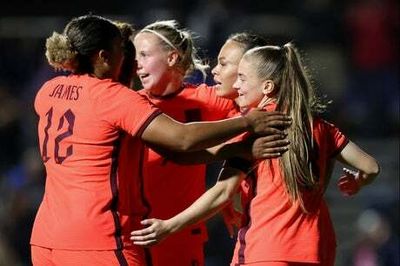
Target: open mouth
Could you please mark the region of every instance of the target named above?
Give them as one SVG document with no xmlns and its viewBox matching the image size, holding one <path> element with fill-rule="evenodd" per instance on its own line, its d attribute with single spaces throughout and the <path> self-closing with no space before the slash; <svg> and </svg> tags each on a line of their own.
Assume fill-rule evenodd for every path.
<svg viewBox="0 0 400 266">
<path fill-rule="evenodd" d="M 216 89 L 220 89 L 221 85 L 221 82 L 215 81 L 213 82 L 215 83 L 214 86 Z"/>
<path fill-rule="evenodd" d="M 140 74 L 138 75 L 141 80 L 145 79 L 150 76 L 149 75 L 149 74 Z"/>
<path fill-rule="evenodd" d="M 214 80 L 215 85 L 221 85 L 221 82 L 215 79 Z"/>
</svg>

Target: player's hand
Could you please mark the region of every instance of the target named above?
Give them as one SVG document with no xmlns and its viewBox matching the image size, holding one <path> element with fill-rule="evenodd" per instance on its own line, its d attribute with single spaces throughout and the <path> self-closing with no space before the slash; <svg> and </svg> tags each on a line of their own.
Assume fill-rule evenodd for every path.
<svg viewBox="0 0 400 266">
<path fill-rule="evenodd" d="M 282 134 L 284 129 L 291 125 L 291 118 L 283 113 L 281 112 L 269 112 L 259 109 L 261 108 L 256 108 L 251 110 L 244 116 L 250 128 L 250 130 L 257 134 L 263 135 Z"/>
<path fill-rule="evenodd" d="M 254 140 L 251 151 L 253 159 L 267 159 L 279 157 L 289 149 L 289 144 L 291 143 L 287 139 L 287 134 L 275 134 L 267 136 L 261 137 Z"/>
<path fill-rule="evenodd" d="M 234 208 L 233 203 L 231 203 L 225 207 L 221 210 L 221 214 L 223 218 L 224 222 L 225 225 L 228 231 L 230 237 L 233 238 L 235 234 L 236 231 L 240 228 L 241 224 L 241 218 L 242 214 Z"/>
<path fill-rule="evenodd" d="M 147 247 L 154 245 L 160 242 L 167 237 L 170 233 L 169 227 L 167 221 L 153 218 L 151 219 L 146 219 L 140 222 L 142 225 L 147 226 L 146 228 L 139 230 L 132 231 L 130 239 L 136 245 Z"/>
<path fill-rule="evenodd" d="M 340 191 L 346 196 L 350 196 L 354 195 L 359 192 L 359 191 L 362 186 L 362 180 L 359 172 L 353 171 L 346 168 L 343 168 L 344 175 L 339 178 L 337 185 Z"/>
</svg>

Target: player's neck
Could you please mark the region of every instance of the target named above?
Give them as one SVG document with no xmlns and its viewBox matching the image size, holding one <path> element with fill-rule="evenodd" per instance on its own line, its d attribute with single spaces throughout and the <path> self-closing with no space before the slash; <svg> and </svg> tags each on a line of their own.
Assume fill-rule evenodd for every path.
<svg viewBox="0 0 400 266">
<path fill-rule="evenodd" d="M 179 94 L 182 90 L 184 86 L 183 82 L 183 78 L 175 78 L 167 83 L 165 86 L 155 88 L 148 90 L 149 94 L 153 97 L 160 98 L 169 97 L 173 95 Z"/>
<path fill-rule="evenodd" d="M 168 87 L 161 91 L 157 91 L 151 90 L 148 91 L 149 95 L 154 98 L 168 98 L 173 97 L 180 93 L 184 88 L 184 84 L 182 82 L 179 87 Z"/>
</svg>

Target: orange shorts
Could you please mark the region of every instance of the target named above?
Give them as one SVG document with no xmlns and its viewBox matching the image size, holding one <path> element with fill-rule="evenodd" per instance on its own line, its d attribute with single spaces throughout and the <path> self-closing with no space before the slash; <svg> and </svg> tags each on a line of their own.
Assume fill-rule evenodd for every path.
<svg viewBox="0 0 400 266">
<path fill-rule="evenodd" d="M 138 248 L 119 250 L 90 251 L 50 249 L 33 245 L 31 245 L 31 254 L 33 266 L 59 266 L 57 265 L 70 266 L 82 265 L 89 266 L 146 266 L 143 249 Z"/>
</svg>

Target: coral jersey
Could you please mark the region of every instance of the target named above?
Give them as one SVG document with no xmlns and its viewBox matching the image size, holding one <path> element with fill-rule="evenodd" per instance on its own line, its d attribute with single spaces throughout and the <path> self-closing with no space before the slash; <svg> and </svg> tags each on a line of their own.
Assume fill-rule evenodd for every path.
<svg viewBox="0 0 400 266">
<path fill-rule="evenodd" d="M 130 151 L 131 160 L 130 171 L 138 171 L 140 153 L 139 138 L 149 122 L 161 112 L 138 93 L 108 79 L 101 80 L 85 75 L 69 75 L 55 78 L 45 83 L 37 94 L 35 101 L 35 109 L 40 118 L 38 128 L 40 151 L 47 173 L 44 197 L 37 213 L 31 239 L 31 244 L 54 249 L 85 250 L 110 250 L 122 248 L 124 243 L 128 243 L 130 231 L 139 226 L 140 217 L 135 218 L 135 211 L 143 212 L 140 205 L 136 200 L 140 191 L 132 174 L 127 175 L 127 166 L 119 165 L 120 156 L 127 152 L 125 147 L 120 148 L 122 130 L 133 136 L 138 148 Z"/>
<path fill-rule="evenodd" d="M 164 219 L 172 217 L 189 206 L 200 196 L 205 192 L 205 165 L 179 165 L 165 159 L 151 149 L 146 149 L 143 168 L 145 197 L 150 205 L 150 211 L 148 217 L 153 217 Z M 235 108 L 233 101 L 219 97 L 215 94 L 215 90 L 203 84 L 197 87 L 187 84 L 184 88 L 177 93 L 166 97 L 158 98 L 152 97 L 144 90 L 138 92 L 145 96 L 166 114 L 181 122 L 206 121 L 220 120 L 226 118 Z M 173 242 L 173 238 L 177 238 L 185 233 L 182 231 L 165 240 Z M 204 224 L 201 224 L 201 232 L 205 239 L 207 237 Z M 199 234 L 198 226 L 199 225 L 195 225 L 185 231 L 195 228 Z"/>
<path fill-rule="evenodd" d="M 245 194 L 246 198 L 250 197 L 248 204 L 244 206 L 247 216 L 246 223 L 239 231 L 233 258 L 232 265 L 240 265 L 248 263 L 275 261 L 289 261 L 314 263 L 331 261 L 335 253 L 336 243 L 334 230 L 326 203 L 323 197 L 330 175 L 333 159 L 348 144 L 348 139 L 333 125 L 321 119 L 315 119 L 313 124 L 314 150 L 314 172 L 318 174 L 319 180 L 319 190 L 311 192 L 304 192 L 303 199 L 309 214 L 304 213 L 298 203 L 292 205 L 286 191 L 278 159 L 260 161 L 254 165 L 255 169 L 251 177 L 246 178 L 248 190 Z M 268 106 L 267 110 L 273 110 L 275 106 Z"/>
</svg>

